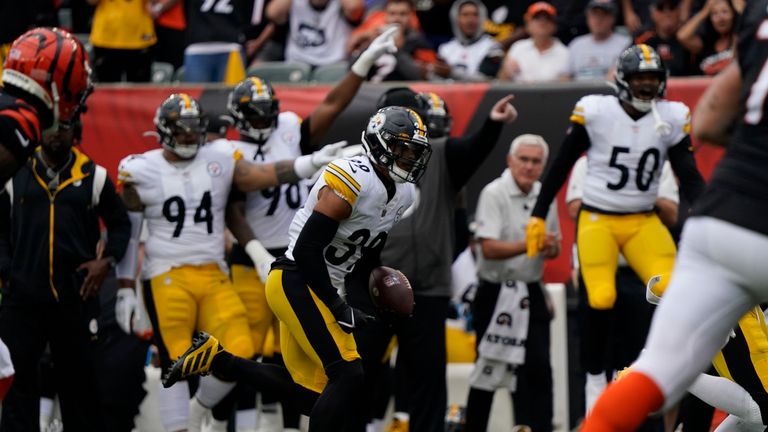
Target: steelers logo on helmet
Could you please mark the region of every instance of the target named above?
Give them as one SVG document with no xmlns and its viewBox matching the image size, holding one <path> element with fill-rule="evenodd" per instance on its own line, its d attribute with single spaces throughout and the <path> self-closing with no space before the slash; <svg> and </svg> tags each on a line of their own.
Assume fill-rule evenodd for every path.
<svg viewBox="0 0 768 432">
<path fill-rule="evenodd" d="M 428 126 L 429 136 L 433 138 L 448 136 L 452 128 L 452 118 L 448 112 L 448 108 L 445 102 L 440 96 L 433 92 L 425 92 L 417 94 L 427 107 L 426 118 Z"/>
<path fill-rule="evenodd" d="M 237 84 L 229 94 L 227 108 L 234 121 L 235 127 L 243 137 L 253 140 L 256 144 L 265 145 L 277 125 L 279 113 L 279 102 L 270 83 L 263 79 L 256 77 L 249 77 Z M 262 151 L 268 151 L 264 147 Z"/>
<path fill-rule="evenodd" d="M 175 154 L 182 159 L 190 159 L 195 157 L 200 147 L 205 143 L 206 135 L 207 121 L 198 102 L 188 94 L 182 93 L 176 93 L 169 96 L 157 109 L 154 121 L 162 147 Z"/>
<path fill-rule="evenodd" d="M 652 109 L 654 101 L 665 97 L 668 72 L 657 52 L 650 46 L 643 44 L 638 44 L 630 47 L 623 51 L 619 58 L 615 78 L 619 99 L 629 104 L 640 112 L 647 112 Z"/>
<path fill-rule="evenodd" d="M 370 119 L 366 129 L 362 135 L 363 146 L 373 162 L 387 168 L 392 179 L 398 183 L 410 182 L 416 184 L 425 171 L 432 152 L 428 139 L 427 129 L 419 115 L 411 109 L 398 106 L 391 106 L 380 109 Z"/>
</svg>

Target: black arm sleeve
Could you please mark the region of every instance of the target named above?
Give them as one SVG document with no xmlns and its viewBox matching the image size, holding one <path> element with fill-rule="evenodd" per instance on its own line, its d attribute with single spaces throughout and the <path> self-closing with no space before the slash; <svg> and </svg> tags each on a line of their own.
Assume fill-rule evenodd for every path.
<svg viewBox="0 0 768 432">
<path fill-rule="evenodd" d="M 11 204 L 9 195 L 4 189 L 0 194 L 0 278 L 3 281 L 7 281 L 10 273 L 11 259 L 12 254 L 11 249 Z"/>
<path fill-rule="evenodd" d="M 96 210 L 97 214 L 101 217 L 107 229 L 107 242 L 104 253 L 105 257 L 112 257 L 119 262 L 125 254 L 131 234 L 131 223 L 122 200 L 118 195 L 112 182 L 109 178 L 106 178 Z"/>
<path fill-rule="evenodd" d="M 312 140 L 310 134 L 310 123 L 311 117 L 306 117 L 308 118 L 302 120 L 300 127 L 300 140 L 299 144 L 302 155 L 306 155 L 313 152 L 318 149 L 312 145 Z"/>
<path fill-rule="evenodd" d="M 446 157 L 450 179 L 455 190 L 459 190 L 465 186 L 469 179 L 475 172 L 491 151 L 497 142 L 502 130 L 503 122 L 493 121 L 488 117 L 480 129 L 469 135 L 458 138 L 449 138 L 446 143 Z"/>
<path fill-rule="evenodd" d="M 585 127 L 583 125 L 572 123 L 569 131 L 564 139 L 556 156 L 544 177 L 541 189 L 532 213 L 534 217 L 546 218 L 550 205 L 567 178 L 571 168 L 578 159 L 590 146 L 590 139 Z"/>
<path fill-rule="evenodd" d="M 693 203 L 698 196 L 703 192 L 705 184 L 703 178 L 697 168 L 695 160 L 693 156 L 691 138 L 687 136 L 668 150 L 668 157 L 673 170 L 678 178 L 680 185 L 680 191 L 684 198 L 689 203 Z"/>
<path fill-rule="evenodd" d="M 336 288 L 332 285 L 323 253 L 325 248 L 333 239 L 339 226 L 339 222 L 314 210 L 304 225 L 293 250 L 293 255 L 302 277 L 320 299 L 328 306 L 332 305 L 339 297 Z"/>
</svg>

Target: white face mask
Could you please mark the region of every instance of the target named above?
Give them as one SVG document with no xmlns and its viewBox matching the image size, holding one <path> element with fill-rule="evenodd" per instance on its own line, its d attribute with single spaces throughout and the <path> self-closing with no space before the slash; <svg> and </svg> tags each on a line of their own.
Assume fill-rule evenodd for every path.
<svg viewBox="0 0 768 432">
<path fill-rule="evenodd" d="M 170 151 L 178 156 L 183 159 L 191 159 L 195 157 L 199 149 L 199 144 L 186 145 L 182 145 L 178 144 L 174 147 L 165 147 Z"/>
</svg>

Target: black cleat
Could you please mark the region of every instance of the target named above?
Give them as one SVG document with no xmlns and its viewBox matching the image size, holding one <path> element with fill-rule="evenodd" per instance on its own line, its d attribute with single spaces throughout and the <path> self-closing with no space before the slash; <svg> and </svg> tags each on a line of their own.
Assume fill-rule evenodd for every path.
<svg viewBox="0 0 768 432">
<path fill-rule="evenodd" d="M 205 375 L 209 372 L 213 359 L 223 348 L 216 338 L 204 332 L 201 332 L 193 338 L 192 346 L 174 362 L 162 379 L 162 383 L 165 388 L 169 388 L 178 381 L 193 375 Z"/>
</svg>

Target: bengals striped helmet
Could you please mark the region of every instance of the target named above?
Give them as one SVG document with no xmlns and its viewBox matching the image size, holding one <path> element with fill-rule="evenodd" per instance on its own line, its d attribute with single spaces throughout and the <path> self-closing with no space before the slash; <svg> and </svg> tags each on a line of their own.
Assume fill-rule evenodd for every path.
<svg viewBox="0 0 768 432">
<path fill-rule="evenodd" d="M 3 67 L 2 80 L 3 84 L 13 86 L 39 99 L 51 111 L 52 124 L 41 124 L 45 130 L 54 131 L 58 128 L 60 121 L 64 125 L 70 125 L 86 107 L 86 99 L 92 91 L 91 71 L 85 50 L 80 42 L 66 31 L 56 28 L 35 28 L 18 37 L 11 46 Z"/>
</svg>

